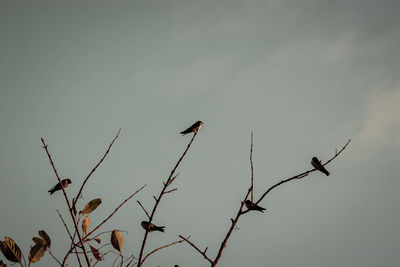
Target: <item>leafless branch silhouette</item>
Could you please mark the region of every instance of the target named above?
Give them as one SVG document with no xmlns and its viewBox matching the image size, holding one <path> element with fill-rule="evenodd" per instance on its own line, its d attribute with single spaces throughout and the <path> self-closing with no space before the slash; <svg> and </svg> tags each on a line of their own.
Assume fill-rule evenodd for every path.
<svg viewBox="0 0 400 267">
<path fill-rule="evenodd" d="M 210 263 L 212 267 L 215 267 L 218 263 L 229 239 L 238 222 L 240 217 L 250 211 L 249 208 L 243 211 L 243 207 L 250 194 L 251 203 L 257 204 L 261 202 L 266 196 L 272 190 L 277 187 L 295 179 L 301 179 L 308 176 L 312 172 L 316 171 L 315 168 L 301 173 L 289 178 L 280 181 L 272 186 L 266 190 L 256 202 L 253 202 L 254 180 L 253 156 L 253 133 L 251 133 L 250 159 L 251 171 L 251 184 L 243 200 L 241 203 L 234 219 L 231 218 L 231 225 L 220 246 L 216 256 L 213 260 L 206 255 L 206 250 L 202 251 L 194 244 L 187 239 L 189 238 L 185 238 L 181 235 L 178 236 L 190 245 L 206 259 Z M 343 152 L 343 150 L 347 147 L 351 140 L 348 141 L 339 151 L 335 150 L 335 155 L 330 158 L 324 165 L 324 166 L 328 164 Z"/>
<path fill-rule="evenodd" d="M 175 180 L 176 176 L 174 178 L 173 176 L 176 170 L 185 156 L 195 138 L 197 134 L 197 132 L 195 132 L 192 138 L 187 146 L 185 150 L 175 165 L 166 181 L 164 182 L 163 183 L 163 187 L 158 197 L 154 197 L 156 201 L 154 205 L 148 221 L 149 222 L 149 226 L 145 231 L 144 237 L 142 243 L 139 256 L 137 265 L 138 267 L 142 266 L 142 261 L 144 250 L 149 232 L 150 225 L 152 222 L 157 209 L 160 202 L 164 194 L 166 194 L 167 188 Z"/>
</svg>

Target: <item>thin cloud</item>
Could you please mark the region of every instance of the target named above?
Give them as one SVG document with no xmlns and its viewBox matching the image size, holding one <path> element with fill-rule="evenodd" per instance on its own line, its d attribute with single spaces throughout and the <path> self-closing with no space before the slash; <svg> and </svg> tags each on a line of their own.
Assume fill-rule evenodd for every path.
<svg viewBox="0 0 400 267">
<path fill-rule="evenodd" d="M 359 134 L 358 139 L 364 146 L 368 145 L 374 147 L 397 147 L 400 143 L 400 85 L 393 90 L 376 92 L 367 98 L 366 111 L 366 118 L 363 123 L 361 132 Z"/>
</svg>

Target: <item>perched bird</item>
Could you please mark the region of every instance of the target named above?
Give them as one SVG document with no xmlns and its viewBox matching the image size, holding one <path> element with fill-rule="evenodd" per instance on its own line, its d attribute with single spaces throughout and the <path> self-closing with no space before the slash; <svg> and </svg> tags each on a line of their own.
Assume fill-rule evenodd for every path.
<svg viewBox="0 0 400 267">
<path fill-rule="evenodd" d="M 185 130 L 179 133 L 183 135 L 193 132 L 195 133 L 199 131 L 203 124 L 203 122 L 202 121 L 198 121 L 191 126 Z"/>
<path fill-rule="evenodd" d="M 321 163 L 318 159 L 317 157 L 313 157 L 311 163 L 312 166 L 316 169 L 320 171 L 326 175 L 329 176 L 329 173 Z"/>
<path fill-rule="evenodd" d="M 145 221 L 142 221 L 141 224 L 142 226 L 146 231 L 148 228 L 149 232 L 157 231 L 164 232 L 164 230 L 165 226 L 157 226 L 151 223 L 150 222 L 150 226 L 149 227 L 149 222 Z"/>
<path fill-rule="evenodd" d="M 61 185 L 60 183 L 58 183 L 52 188 L 48 191 L 50 194 L 51 195 L 55 192 L 62 189 L 63 188 L 61 187 L 66 188 L 68 185 L 72 183 L 70 179 L 64 179 L 61 181 Z M 61 186 L 62 183 L 62 187 Z"/>
<path fill-rule="evenodd" d="M 256 204 L 251 202 L 251 200 L 247 200 L 245 201 L 245 205 L 248 209 L 249 210 L 256 210 L 261 212 L 265 212 L 263 211 L 266 210 L 265 208 L 261 207 Z"/>
</svg>

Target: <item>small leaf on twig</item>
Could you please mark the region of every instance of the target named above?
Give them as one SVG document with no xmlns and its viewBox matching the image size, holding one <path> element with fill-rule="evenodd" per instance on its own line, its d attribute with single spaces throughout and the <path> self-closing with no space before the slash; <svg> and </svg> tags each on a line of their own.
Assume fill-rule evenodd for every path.
<svg viewBox="0 0 400 267">
<path fill-rule="evenodd" d="M 45 241 L 42 240 L 41 245 L 40 243 L 33 246 L 30 251 L 28 256 L 29 262 L 33 263 L 37 262 L 42 258 L 46 251 Z"/>
<path fill-rule="evenodd" d="M 21 263 L 21 251 L 17 244 L 10 238 L 8 237 L 4 237 L 4 241 L 0 241 L 0 249 L 6 259 L 12 262 L 17 262 Z"/>
<path fill-rule="evenodd" d="M 124 239 L 122 235 L 118 230 L 114 230 L 111 235 L 111 243 L 113 247 L 117 250 L 121 252 Z"/>
<path fill-rule="evenodd" d="M 98 249 L 94 248 L 94 247 L 89 245 L 93 255 L 94 256 L 96 260 L 101 261 L 102 259 L 102 258 Z"/>
<path fill-rule="evenodd" d="M 98 243 L 100 244 L 101 243 L 101 239 L 99 238 L 94 238 L 96 239 L 92 239 L 94 240 Z"/>
<path fill-rule="evenodd" d="M 91 222 L 90 223 L 90 219 L 87 215 L 82 222 L 82 228 L 84 235 L 87 235 L 89 231 L 90 224 Z"/>
<path fill-rule="evenodd" d="M 43 230 L 41 230 L 38 232 L 39 234 L 45 242 L 46 247 L 50 247 L 51 246 L 51 242 L 50 238 L 47 233 Z"/>
<path fill-rule="evenodd" d="M 95 199 L 94 199 L 90 201 L 90 202 L 86 204 L 82 212 L 84 214 L 82 215 L 88 214 L 94 211 L 102 202 L 103 201 L 99 198 Z"/>
</svg>

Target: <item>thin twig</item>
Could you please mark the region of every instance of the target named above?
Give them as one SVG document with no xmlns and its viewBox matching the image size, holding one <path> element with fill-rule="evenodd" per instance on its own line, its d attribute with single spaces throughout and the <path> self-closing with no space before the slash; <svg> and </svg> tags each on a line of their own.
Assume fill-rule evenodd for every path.
<svg viewBox="0 0 400 267">
<path fill-rule="evenodd" d="M 226 244 L 230 236 L 235 228 L 240 217 L 243 213 L 242 209 L 246 199 L 247 199 L 251 191 L 251 188 L 249 188 L 246 195 L 245 196 L 243 201 L 242 201 L 238 211 L 236 215 L 235 219 L 231 219 L 231 223 L 232 221 L 230 228 L 227 233 L 224 239 L 221 244 L 216 257 L 213 262 L 212 266 L 216 266 L 219 260 L 222 255 L 222 253 L 226 246 Z"/>
<path fill-rule="evenodd" d="M 252 156 L 253 152 L 253 132 L 251 132 L 251 142 L 250 157 L 251 173 L 251 203 L 253 203 L 253 199 L 254 185 L 254 172 Z"/>
<path fill-rule="evenodd" d="M 57 212 L 67 232 L 72 242 L 74 243 L 74 240 L 64 220 L 61 214 L 57 208 Z"/>
<path fill-rule="evenodd" d="M 195 245 L 188 240 L 181 236 L 179 236 L 187 242 L 210 262 L 212 267 L 215 267 L 220 259 L 223 251 L 231 234 L 235 228 L 240 217 L 251 210 L 242 211 L 245 202 L 249 196 L 250 193 L 253 193 L 253 173 L 254 175 L 253 168 L 252 160 L 253 142 L 253 135 L 251 141 L 250 159 L 251 167 L 251 173 L 252 177 L 251 181 L 252 183 L 244 199 L 241 204 L 237 213 L 235 219 L 231 219 L 231 225 L 229 230 L 221 244 L 216 257 L 214 260 L 212 260 L 206 256 L 206 250 L 202 251 Z M 285 183 L 295 179 L 300 179 L 308 176 L 310 172 L 316 171 L 316 169 L 312 169 L 294 176 L 287 179 L 283 180 L 267 189 L 261 197 L 254 203 L 257 204 L 262 201 L 265 196 L 272 190 L 277 187 Z M 341 150 L 335 151 L 335 155 L 325 162 L 324 166 L 328 164 L 333 160 L 347 147 L 351 140 L 347 140 L 349 141 L 343 146 Z"/>
<path fill-rule="evenodd" d="M 171 193 L 179 189 L 175 188 L 174 188 L 172 189 L 164 192 L 164 194 L 166 194 Z"/>
<path fill-rule="evenodd" d="M 85 179 L 80 188 L 78 193 L 74 199 L 73 198 L 73 203 L 72 207 L 75 208 L 76 204 L 77 201 L 80 196 L 83 189 L 86 183 L 91 176 L 96 170 L 98 167 L 103 161 L 109 152 L 113 144 L 120 134 L 121 128 L 118 131 L 117 135 L 114 138 L 110 144 L 107 150 L 103 156 L 97 164 L 91 171 Z"/>
<path fill-rule="evenodd" d="M 150 217 L 150 216 L 147 211 L 141 203 L 142 202 L 138 201 L 137 202 L 141 207 L 147 216 L 149 219 Z"/>
<path fill-rule="evenodd" d="M 314 169 L 309 170 L 294 176 L 287 179 L 283 180 L 272 186 L 267 190 L 264 193 L 256 202 L 255 204 L 256 204 L 260 203 L 267 194 L 272 190 L 280 185 L 288 182 L 295 179 L 300 179 L 305 177 L 310 173 L 316 171 L 315 167 Z M 338 156 L 340 155 L 343 150 L 347 147 L 351 140 L 349 139 L 345 145 L 344 145 L 340 151 L 339 151 L 325 163 L 323 164 L 324 166 L 328 164 Z"/>
<path fill-rule="evenodd" d="M 45 150 L 49 159 L 54 172 L 58 180 L 64 195 L 66 203 L 67 203 L 69 211 L 75 227 L 76 232 L 77 230 L 78 237 L 82 245 L 82 247 L 86 261 L 87 265 L 90 267 L 90 261 L 86 252 L 86 250 L 82 241 L 82 239 L 78 229 L 78 226 L 75 217 L 72 210 L 71 209 L 71 204 L 69 200 L 64 187 L 61 181 L 61 179 L 56 168 L 52 159 L 51 155 L 48 150 L 48 146 L 45 142 L 43 138 L 41 138 L 42 143 Z"/>
<path fill-rule="evenodd" d="M 160 193 L 158 198 L 154 197 L 156 201 L 152 210 L 151 214 L 149 218 L 149 225 L 151 224 L 158 206 L 160 202 L 163 195 L 164 195 L 167 188 L 172 182 L 171 180 L 176 170 L 185 156 L 195 138 L 197 134 L 197 132 L 195 132 L 192 138 L 187 146 L 185 150 L 172 170 L 169 176 L 165 182 L 163 184 L 163 188 Z M 142 263 L 142 259 L 144 250 L 146 244 L 147 238 L 149 231 L 149 227 L 148 227 L 145 231 L 145 232 L 142 243 L 138 260 L 137 267 L 141 267 Z M 175 176 L 173 179 L 177 178 Z"/>
<path fill-rule="evenodd" d="M 84 240 L 87 240 L 92 233 L 93 233 L 99 228 L 113 216 L 123 205 L 139 192 L 148 184 L 146 184 L 140 188 L 132 194 L 119 205 L 112 213 L 97 226 L 90 232 L 85 236 Z"/>
<path fill-rule="evenodd" d="M 212 264 L 213 264 L 213 260 L 210 259 L 206 254 L 207 248 L 203 251 L 200 250 L 195 244 L 190 241 L 189 240 L 189 239 L 184 237 L 181 235 L 179 235 L 180 238 L 185 241 L 189 244 L 197 251 L 208 261 Z"/>
<path fill-rule="evenodd" d="M 61 267 L 62 265 L 62 263 L 54 256 L 50 247 L 48 247 L 47 250 L 51 256 L 56 262 L 57 260 L 58 265 L 59 263 Z"/>
<path fill-rule="evenodd" d="M 65 266 L 66 261 L 70 254 L 71 254 L 73 248 L 75 251 L 75 253 L 78 254 L 76 247 L 72 245 L 75 243 L 74 239 L 71 234 L 61 214 L 57 208 L 57 212 L 68 234 L 71 240 L 71 246 L 69 251 L 65 256 L 62 264 L 61 265 L 61 266 Z M 79 256 L 77 255 L 77 259 L 78 259 L 79 266 L 82 266 Z"/>
<path fill-rule="evenodd" d="M 141 263 L 142 265 L 150 255 L 160 250 L 176 244 L 181 243 L 185 240 L 179 240 L 168 244 L 155 249 L 146 255 L 143 259 Z"/>
<path fill-rule="evenodd" d="M 25 256 L 22 251 L 21 251 L 23 262 L 24 260 L 24 264 L 26 267 L 26 263 Z M 22 267 L 23 267 L 22 262 L 19 262 L 19 263 L 21 266 Z M 30 265 L 30 262 L 29 263 Z"/>
<path fill-rule="evenodd" d="M 114 231 L 115 230 L 112 230 L 108 231 L 104 231 L 94 236 L 89 239 L 86 240 L 89 241 L 93 240 L 99 236 L 106 233 L 110 233 Z M 128 231 L 116 229 L 117 230 L 120 232 L 123 232 L 128 233 Z"/>
<path fill-rule="evenodd" d="M 130 267 L 129 266 L 133 261 L 135 258 L 133 253 L 131 256 L 127 258 L 127 262 L 132 256 L 132 258 L 128 263 L 126 266 L 126 267 Z"/>
</svg>

